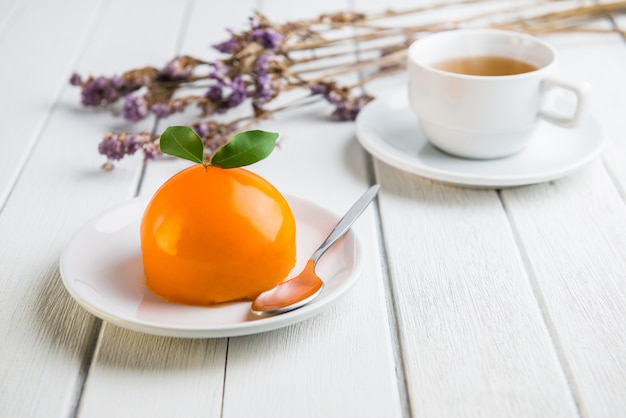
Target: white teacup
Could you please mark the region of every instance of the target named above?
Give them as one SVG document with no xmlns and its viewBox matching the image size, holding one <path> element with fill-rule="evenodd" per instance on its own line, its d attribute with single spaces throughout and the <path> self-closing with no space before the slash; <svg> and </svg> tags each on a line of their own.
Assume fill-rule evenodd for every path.
<svg viewBox="0 0 626 418">
<path fill-rule="evenodd" d="M 408 53 L 409 99 L 412 110 L 418 117 L 421 127 L 431 143 L 441 150 L 459 157 L 481 159 L 505 157 L 520 151 L 527 145 L 540 118 L 565 128 L 575 127 L 586 115 L 589 86 L 583 83 L 579 84 L 569 83 L 553 78 L 556 65 L 556 52 L 546 43 L 530 35 L 509 31 L 486 29 L 468 29 L 436 33 L 416 41 L 410 47 Z M 547 91 L 555 88 L 569 90 L 576 96 L 576 107 L 573 114 L 566 116 L 544 108 Z M 530 67 L 521 69 L 515 66 L 521 63 Z M 467 69 L 473 62 L 479 68 Z"/>
</svg>

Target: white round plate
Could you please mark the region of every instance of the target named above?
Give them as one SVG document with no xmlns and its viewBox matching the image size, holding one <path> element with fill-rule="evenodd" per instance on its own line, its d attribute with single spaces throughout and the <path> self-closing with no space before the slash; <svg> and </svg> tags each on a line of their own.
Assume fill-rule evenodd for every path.
<svg viewBox="0 0 626 418">
<path fill-rule="evenodd" d="M 460 185 L 498 188 L 525 185 L 549 181 L 568 175 L 584 166 L 600 154 L 605 143 L 601 127 L 595 118 L 590 117 L 575 129 L 560 128 L 540 120 L 536 131 L 527 148 L 511 157 L 488 160 L 476 160 L 454 157 L 439 150 L 430 144 L 421 130 L 417 119 L 408 106 L 407 94 L 403 92 L 372 101 L 360 112 L 356 121 L 356 131 L 358 140 L 367 151 L 383 161 L 400 169 L 431 179 Z"/>
<path fill-rule="evenodd" d="M 354 230 L 350 231 L 321 258 L 316 268 L 317 273 L 325 282 L 324 290 L 314 301 L 299 309 L 279 315 L 268 317 L 258 317 L 249 313 L 251 302 L 244 301 L 219 304 L 211 306 L 198 306 L 169 303 L 158 297 L 146 287 L 141 258 L 139 230 L 141 218 L 148 201 L 148 198 L 136 198 L 101 214 L 81 228 L 65 248 L 60 259 L 60 269 L 64 285 L 75 300 L 88 311 L 104 320 L 124 328 L 156 335 L 193 338 L 211 338 L 246 335 L 272 330 L 299 322 L 324 310 L 349 290 L 356 281 L 362 268 L 361 248 Z M 296 274 L 301 270 L 312 253 L 324 240 L 338 222 L 339 217 L 312 203 L 302 199 L 286 196 L 296 220 L 297 262 L 291 274 Z"/>
</svg>

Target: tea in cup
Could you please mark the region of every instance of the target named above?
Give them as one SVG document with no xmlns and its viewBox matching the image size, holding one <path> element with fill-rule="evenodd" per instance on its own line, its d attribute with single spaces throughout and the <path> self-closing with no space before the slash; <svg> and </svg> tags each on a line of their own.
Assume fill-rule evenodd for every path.
<svg viewBox="0 0 626 418">
<path fill-rule="evenodd" d="M 586 83 L 572 83 L 555 78 L 557 57 L 554 49 L 544 42 L 530 35 L 509 31 L 490 29 L 467 29 L 442 32 L 430 35 L 414 42 L 408 49 L 409 101 L 411 108 L 418 118 L 422 130 L 432 144 L 443 151 L 462 158 L 485 159 L 498 158 L 513 155 L 526 147 L 540 119 L 567 128 L 573 128 L 586 117 L 589 87 Z M 549 91 L 560 89 L 573 93 L 576 99 L 575 110 L 568 116 L 546 108 L 545 103 Z"/>
</svg>

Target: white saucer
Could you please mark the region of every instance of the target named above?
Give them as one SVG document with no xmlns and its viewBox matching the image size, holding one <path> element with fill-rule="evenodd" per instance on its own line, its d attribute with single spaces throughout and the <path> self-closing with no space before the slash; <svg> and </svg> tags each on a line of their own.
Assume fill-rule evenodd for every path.
<svg viewBox="0 0 626 418">
<path fill-rule="evenodd" d="M 245 335 L 267 331 L 290 325 L 311 317 L 327 308 L 354 285 L 362 269 L 362 251 L 355 233 L 352 229 L 319 260 L 316 271 L 325 282 L 324 290 L 313 302 L 299 309 L 272 317 L 260 317 L 249 314 L 251 302 L 237 302 L 206 306 L 197 306 L 168 303 L 154 294 L 146 287 L 141 258 L 139 231 L 140 221 L 148 199 L 136 198 L 100 215 L 85 225 L 72 239 L 63 252 L 60 261 L 60 269 L 63 282 L 72 297 L 88 311 L 104 320 L 124 328 L 156 335 L 193 338 L 212 338 Z M 298 198 L 286 196 L 296 219 L 297 235 L 297 262 L 292 274 L 298 273 L 316 248 L 322 243 L 338 221 L 339 217 L 312 203 Z"/>
<path fill-rule="evenodd" d="M 505 158 L 489 160 L 474 160 L 455 157 L 440 151 L 429 143 L 420 128 L 416 117 L 409 108 L 406 93 L 402 92 L 388 97 L 374 100 L 360 112 L 356 121 L 356 132 L 358 140 L 366 150 L 383 161 L 400 169 L 432 179 L 460 185 L 498 188 L 531 184 L 553 180 L 568 175 L 584 166 L 600 154 L 605 142 L 601 127 L 595 118 L 590 117 L 577 128 L 573 129 L 560 128 L 543 121 L 541 121 L 528 147 L 518 154 Z"/>
</svg>

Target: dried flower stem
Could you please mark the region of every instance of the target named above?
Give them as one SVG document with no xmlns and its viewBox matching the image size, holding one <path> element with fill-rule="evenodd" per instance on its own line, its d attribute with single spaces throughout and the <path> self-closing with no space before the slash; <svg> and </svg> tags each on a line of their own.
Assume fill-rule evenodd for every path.
<svg viewBox="0 0 626 418">
<path fill-rule="evenodd" d="M 428 33 L 466 27 L 491 27 L 540 34 L 578 32 L 583 33 L 617 33 L 626 38 L 626 33 L 618 27 L 615 16 L 626 13 L 626 0 L 590 4 L 572 0 L 549 0 L 521 1 L 512 7 L 493 0 L 454 0 L 406 10 L 388 10 L 368 14 L 350 11 L 322 15 L 309 19 L 278 24 L 258 13 L 251 17 L 249 29 L 231 33 L 229 39 L 214 47 L 224 54 L 222 59 L 209 61 L 187 56 L 175 57 L 162 68 L 147 67 L 131 70 L 114 77 L 89 77 L 85 79 L 75 73 L 70 83 L 81 87 L 83 105 L 111 109 L 112 104 L 123 102 L 123 117 L 135 122 L 152 115 L 162 119 L 174 113 L 184 112 L 192 105 L 200 110 L 200 119 L 190 124 L 204 140 L 206 153 L 211 153 L 233 133 L 281 111 L 323 99 L 334 106 L 333 117 L 342 120 L 352 120 L 371 98 L 360 89 L 371 81 L 403 70 L 408 46 L 413 40 Z M 106 167 L 112 167 L 112 162 L 141 150 L 147 159 L 158 156 L 158 134 L 108 133 L 98 147 L 107 158 Z M 251 106 L 251 115 L 219 123 L 210 118 L 244 105 Z M 283 93 L 297 88 L 310 93 L 285 104 L 275 106 L 275 99 Z M 346 74 L 359 74 L 358 82 L 345 86 L 338 85 L 335 79 Z M 586 25 L 606 18 L 614 28 L 606 29 Z M 202 95 L 183 95 L 192 89 L 203 91 Z M 420 23 L 401 24 L 412 17 L 417 17 Z M 458 19 L 449 19 L 456 13 L 460 13 Z"/>
</svg>

